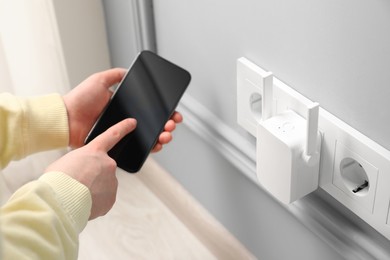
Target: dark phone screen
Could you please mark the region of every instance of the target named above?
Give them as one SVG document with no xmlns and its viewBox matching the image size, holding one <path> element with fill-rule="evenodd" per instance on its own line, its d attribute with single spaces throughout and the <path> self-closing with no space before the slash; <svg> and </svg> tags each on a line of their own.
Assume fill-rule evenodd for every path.
<svg viewBox="0 0 390 260">
<path fill-rule="evenodd" d="M 137 119 L 137 126 L 135 130 L 123 138 L 108 154 L 115 160 L 120 168 L 133 173 L 139 171 L 156 142 L 159 135 L 163 130 L 165 124 L 171 116 L 190 81 L 191 76 L 187 71 L 149 51 L 143 51 L 139 55 L 118 87 L 110 102 L 87 138 L 86 144 L 110 127 L 126 118 L 133 118 Z"/>
</svg>

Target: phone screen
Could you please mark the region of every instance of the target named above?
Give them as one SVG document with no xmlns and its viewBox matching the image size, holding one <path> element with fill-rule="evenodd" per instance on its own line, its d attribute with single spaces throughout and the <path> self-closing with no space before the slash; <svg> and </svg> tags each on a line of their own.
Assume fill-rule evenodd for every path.
<svg viewBox="0 0 390 260">
<path fill-rule="evenodd" d="M 137 121 L 137 126 L 135 130 L 123 138 L 115 147 L 110 150 L 108 154 L 116 161 L 118 166 L 128 172 L 134 173 L 139 171 L 155 144 L 166 123 L 173 113 L 180 99 L 184 93 L 190 81 L 191 77 L 189 73 L 180 67 L 149 51 L 143 51 L 138 56 L 117 88 L 111 100 L 91 131 L 87 138 L 85 143 L 89 142 L 113 125 L 121 121 L 126 118 L 135 118 Z"/>
</svg>

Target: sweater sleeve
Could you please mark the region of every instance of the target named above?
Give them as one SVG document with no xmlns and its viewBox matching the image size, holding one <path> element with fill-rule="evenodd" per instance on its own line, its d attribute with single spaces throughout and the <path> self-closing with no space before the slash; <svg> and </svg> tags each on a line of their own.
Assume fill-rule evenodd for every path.
<svg viewBox="0 0 390 260">
<path fill-rule="evenodd" d="M 29 183 L 17 190 L 6 204 L 0 209 L 0 259 L 77 259 L 78 247 L 78 235 L 85 226 L 89 218 L 92 202 L 91 196 L 87 187 L 62 172 L 50 172 L 43 175 L 37 180 Z M 10 94 L 0 94 L 0 168 L 4 168 L 10 161 L 20 159 L 30 154 L 45 150 L 67 147 L 69 140 L 67 111 L 60 95 L 51 95 L 26 99 L 18 98 Z"/>
<path fill-rule="evenodd" d="M 61 96 L 57 94 L 24 99 L 5 93 L 0 95 L 0 168 L 4 168 L 11 160 L 18 160 L 30 154 L 41 151 L 65 147 L 69 144 L 69 133 L 67 112 Z"/>
<path fill-rule="evenodd" d="M 27 184 L 18 190 L 1 209 L 1 231 L 3 238 L 3 259 L 77 259 L 78 249 L 78 235 L 87 223 L 90 212 L 92 201 L 88 188 L 65 174 L 58 172 L 45 173 L 39 180 Z"/>
</svg>

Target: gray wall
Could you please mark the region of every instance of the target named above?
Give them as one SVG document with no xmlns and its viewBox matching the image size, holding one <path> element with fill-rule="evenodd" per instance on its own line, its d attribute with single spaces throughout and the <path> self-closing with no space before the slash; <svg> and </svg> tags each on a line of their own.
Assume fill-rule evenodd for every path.
<svg viewBox="0 0 390 260">
<path fill-rule="evenodd" d="M 235 62 L 238 57 L 245 56 L 303 94 L 307 97 L 320 103 L 322 107 L 390 150 L 390 110 L 387 106 L 390 93 L 390 75 L 388 71 L 390 67 L 390 2 L 383 0 L 364 1 L 360 0 L 329 1 L 319 0 L 279 1 L 250 0 L 232 1 L 215 0 L 183 1 L 165 0 L 155 2 L 155 6 L 158 49 L 161 53 L 176 59 L 191 70 L 194 76 L 193 87 L 189 92 L 223 119 L 233 128 L 238 128 L 235 117 L 236 113 L 235 72 Z"/>
<path fill-rule="evenodd" d="M 254 140 L 236 124 L 236 59 L 245 56 L 309 98 L 319 102 L 322 107 L 390 150 L 390 131 L 388 102 L 390 75 L 386 70 L 390 67 L 390 2 L 383 0 L 311 1 L 207 0 L 180 1 L 170 0 L 158 1 L 154 3 L 157 50 L 163 56 L 183 66 L 191 72 L 193 80 L 187 93 L 196 104 L 188 109 L 191 118 L 176 130 L 174 141 L 154 157 L 168 170 L 227 228 L 260 259 L 368 259 L 372 258 L 389 259 L 390 253 L 385 249 L 390 247 L 389 242 L 339 205 L 327 195 L 320 191 L 290 208 L 280 205 L 251 180 L 254 170 L 254 162 L 249 162 L 246 170 L 236 160 L 244 156 L 228 156 L 224 149 L 226 143 L 239 152 L 245 151 L 250 159 L 254 157 Z M 305 205 L 310 205 L 319 210 L 324 210 L 327 219 L 313 218 L 320 222 L 331 222 L 336 225 L 333 231 L 320 228 L 314 231 L 309 227 L 314 226 L 304 220 L 314 213 Z M 121 59 L 116 53 L 127 53 L 127 44 L 118 45 L 121 38 L 117 28 L 113 27 L 111 37 L 114 64 Z M 105 1 L 108 19 L 125 11 L 112 8 L 130 1 Z M 363 254 L 351 245 L 354 236 L 359 238 L 364 237 L 365 248 Z M 307 209 L 299 216 L 293 212 L 300 208 Z M 317 202 L 316 197 L 323 197 L 328 204 Z M 338 238 L 343 231 L 346 238 Z M 204 139 L 204 134 L 212 137 Z M 218 136 L 222 136 L 222 146 Z M 212 141 L 214 135 L 218 140 Z"/>
</svg>

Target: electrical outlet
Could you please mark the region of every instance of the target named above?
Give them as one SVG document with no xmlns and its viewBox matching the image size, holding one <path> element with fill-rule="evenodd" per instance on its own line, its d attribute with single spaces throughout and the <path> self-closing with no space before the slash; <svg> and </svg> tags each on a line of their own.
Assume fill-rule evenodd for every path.
<svg viewBox="0 0 390 260">
<path fill-rule="evenodd" d="M 322 111 L 319 122 L 319 126 L 324 135 L 323 141 L 322 158 L 322 162 L 320 170 L 320 186 L 342 203 L 356 213 L 372 214 L 374 210 L 374 206 L 377 189 L 377 183 L 379 171 L 387 161 L 379 152 L 374 142 L 340 120 L 323 110 Z"/>
<path fill-rule="evenodd" d="M 390 182 L 390 152 L 372 140 L 324 110 L 320 111 L 319 127 L 323 135 L 320 172 L 320 187 L 381 233 L 390 239 L 390 228 L 387 227 L 389 206 L 390 192 L 388 185 Z"/>
<path fill-rule="evenodd" d="M 356 206 L 364 208 L 371 213 L 373 213 L 374 202 L 376 193 L 378 170 L 375 166 L 358 154 L 352 151 L 355 148 L 347 148 L 340 140 L 336 140 L 334 163 L 333 176 L 332 184 L 340 189 L 353 201 Z M 351 147 L 355 146 L 351 143 Z"/>
<path fill-rule="evenodd" d="M 263 107 L 264 106 L 263 101 L 264 84 L 267 84 L 267 80 L 271 79 L 270 84 L 272 84 L 272 73 L 267 72 L 245 58 L 241 58 L 237 60 L 237 123 L 254 136 L 256 137 L 257 131 L 257 125 L 260 121 L 262 117 Z"/>
</svg>

